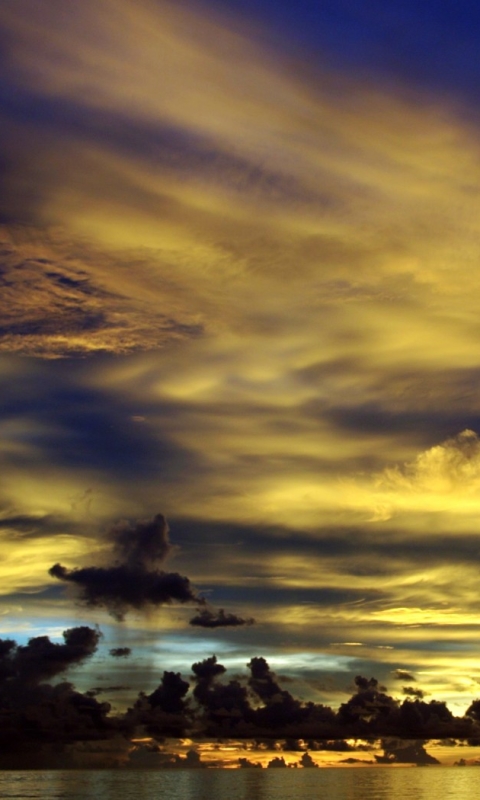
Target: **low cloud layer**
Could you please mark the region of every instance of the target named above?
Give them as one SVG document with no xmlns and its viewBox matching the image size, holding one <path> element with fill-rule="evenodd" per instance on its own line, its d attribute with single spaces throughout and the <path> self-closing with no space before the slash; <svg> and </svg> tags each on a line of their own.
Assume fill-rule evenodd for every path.
<svg viewBox="0 0 480 800">
<path fill-rule="evenodd" d="M 125 712 L 113 712 L 108 703 L 100 703 L 96 698 L 101 692 L 127 690 L 126 686 L 113 686 L 81 693 L 64 680 L 54 685 L 51 681 L 68 673 L 68 669 L 91 658 L 100 645 L 100 631 L 83 626 L 64 631 L 64 644 L 53 643 L 47 636 L 33 638 L 25 645 L 18 645 L 12 640 L 0 640 L 0 712 L 4 720 L 0 766 L 32 767 L 78 766 L 90 743 L 96 742 L 100 752 L 105 744 L 102 766 L 141 766 L 142 752 L 136 739 L 150 737 L 149 752 L 159 754 L 143 766 L 201 766 L 198 755 L 176 762 L 172 751 L 166 759 L 163 744 L 170 737 L 202 741 L 213 738 L 262 745 L 267 749 L 300 754 L 299 767 L 310 768 L 317 764 L 308 752 L 352 751 L 352 739 L 364 741 L 363 750 L 382 739 L 383 755 L 374 756 L 380 763 L 437 763 L 425 748 L 426 740 L 469 741 L 472 746 L 480 742 L 479 700 L 473 701 L 463 717 L 456 717 L 442 701 L 394 697 L 374 678 L 356 676 L 354 694 L 336 710 L 321 704 L 300 700 L 281 687 L 280 680 L 264 657 L 254 656 L 248 664 L 248 672 L 228 680 L 226 668 L 213 656 L 192 664 L 191 675 L 185 678 L 179 673 L 164 671 L 160 684 L 152 691 L 143 691 Z M 237 766 L 254 766 L 258 761 L 247 758 Z M 276 756 L 282 763 L 267 763 L 271 767 L 287 766 L 284 757 Z"/>
</svg>

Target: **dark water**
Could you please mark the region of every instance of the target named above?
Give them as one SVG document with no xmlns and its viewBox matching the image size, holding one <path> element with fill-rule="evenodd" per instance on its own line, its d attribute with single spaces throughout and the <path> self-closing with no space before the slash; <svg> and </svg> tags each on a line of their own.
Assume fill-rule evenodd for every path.
<svg viewBox="0 0 480 800">
<path fill-rule="evenodd" d="M 480 800 L 480 768 L 432 767 L 427 768 L 403 767 L 397 768 L 324 768 L 308 770 L 207 770 L 117 771 L 9 771 L 0 773 L 0 798 L 26 800 L 31 798 L 49 800 L 151 800 L 310 800 L 317 798 L 324 800 L 451 800 Z"/>
</svg>

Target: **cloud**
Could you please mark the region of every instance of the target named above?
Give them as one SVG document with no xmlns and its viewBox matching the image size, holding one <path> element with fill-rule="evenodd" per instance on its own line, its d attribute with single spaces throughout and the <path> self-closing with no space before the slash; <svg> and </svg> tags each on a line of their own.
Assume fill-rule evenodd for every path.
<svg viewBox="0 0 480 800">
<path fill-rule="evenodd" d="M 217 612 L 207 608 L 198 611 L 200 612 L 191 619 L 189 625 L 207 628 L 230 627 L 236 627 L 254 624 L 255 620 L 252 618 L 243 618 L 232 613 L 226 613 L 222 608 Z"/>
<path fill-rule="evenodd" d="M 115 658 L 124 658 L 130 656 L 132 651 L 129 647 L 117 647 L 109 650 L 110 655 Z"/>
<path fill-rule="evenodd" d="M 419 454 L 413 462 L 408 463 L 402 468 L 386 469 L 380 480 L 381 486 L 394 491 L 409 491 L 419 493 L 469 495 L 476 493 L 480 487 L 480 441 L 477 432 L 467 429 L 457 435 Z"/>
<path fill-rule="evenodd" d="M 411 697 L 414 697 L 418 699 L 423 699 L 426 693 L 422 690 L 418 688 L 406 686 L 402 686 L 402 693 Z"/>
<path fill-rule="evenodd" d="M 152 519 L 140 520 L 135 523 L 124 521 L 115 524 L 109 532 L 109 537 L 113 543 L 114 555 L 120 562 L 135 568 L 147 568 L 152 565 L 163 563 L 172 551 L 172 546 L 169 540 L 169 528 L 165 517 L 161 514 L 157 514 Z"/>
<path fill-rule="evenodd" d="M 399 701 L 389 697 L 376 679 L 356 676 L 356 693 L 336 711 L 320 704 L 302 701 L 280 688 L 278 679 L 264 657 L 253 657 L 249 663 L 250 677 L 240 676 L 228 681 L 224 679 L 226 669 L 213 655 L 192 665 L 193 681 L 185 680 L 179 672 L 164 671 L 161 682 L 152 692 L 141 691 L 131 709 L 113 714 L 108 703 L 99 703 L 94 697 L 102 692 L 125 690 L 125 686 L 99 687 L 83 694 L 65 681 L 53 686 L 44 682 L 93 655 L 100 641 L 100 632 L 84 627 L 64 631 L 64 644 L 54 644 L 46 637 L 37 637 L 25 645 L 18 645 L 12 640 L 0 640 L 0 706 L 5 722 L 1 738 L 5 759 L 18 768 L 25 763 L 25 754 L 40 737 L 42 743 L 36 752 L 32 764 L 52 767 L 73 765 L 89 743 L 113 742 L 116 736 L 118 763 L 125 758 L 125 742 L 140 737 L 153 737 L 148 749 L 162 756 L 158 762 L 152 757 L 150 766 L 180 766 L 183 761 L 165 759 L 155 743 L 169 737 L 194 739 L 209 737 L 233 738 L 238 741 L 263 741 L 279 750 L 302 752 L 298 766 L 312 767 L 316 764 L 306 751 L 347 751 L 353 749 L 346 740 L 361 738 L 365 742 L 383 739 L 384 754 L 377 759 L 382 762 L 416 763 L 425 756 L 424 741 L 435 738 L 474 739 L 478 733 L 478 701 L 473 702 L 465 717 L 455 717 L 444 703 L 434 700 L 427 703 L 420 699 Z M 140 753 L 134 754 L 128 765 L 140 764 Z M 112 765 L 113 750 L 104 761 Z M 239 765 L 248 766 L 249 758 Z"/>
<path fill-rule="evenodd" d="M 393 673 L 396 680 L 406 680 L 415 681 L 415 677 L 409 672 L 405 670 L 400 669 L 396 669 Z"/>
<path fill-rule="evenodd" d="M 438 99 L 335 74 L 320 66 L 313 77 L 264 46 L 255 30 L 184 4 L 85 0 L 70 14 L 57 14 L 61 2 L 1 4 L 0 19 L 5 35 L 2 117 L 8 178 L 2 197 L 2 351 L 27 355 L 8 378 L 8 420 L 2 428 L 2 477 L 5 495 L 21 516 L 68 511 L 70 498 L 92 485 L 99 493 L 102 515 L 152 515 L 161 496 L 170 519 L 201 520 L 207 533 L 188 557 L 185 573 L 221 595 L 221 605 L 237 607 L 240 589 L 250 593 L 249 617 L 264 604 L 268 626 L 244 631 L 258 649 L 264 636 L 284 656 L 286 640 L 303 651 L 329 657 L 328 642 L 365 642 L 359 656 L 367 659 L 378 645 L 396 647 L 396 652 L 381 651 L 386 664 L 423 662 L 449 686 L 455 644 L 468 634 L 471 659 L 475 653 L 477 477 L 463 442 L 416 462 L 455 431 L 476 430 L 478 365 L 477 299 L 479 286 L 478 131 Z M 30 610 L 55 601 L 24 594 L 45 588 L 46 567 L 56 562 L 66 583 L 84 594 L 78 569 L 125 569 L 139 558 L 113 549 L 106 565 L 77 527 L 69 538 L 39 536 L 38 546 L 8 535 L 1 546 L 6 559 L 3 591 L 24 592 L 21 602 Z M 259 546 L 228 545 L 234 523 L 259 532 Z M 39 358 L 83 357 L 44 367 Z M 141 433 L 131 434 L 133 416 L 147 418 Z M 208 524 L 218 524 L 216 546 L 209 545 Z M 55 391 L 65 373 L 76 377 L 61 393 Z M 109 595 L 100 602 L 127 612 Z M 220 626 L 217 638 L 227 640 L 231 629 Z M 122 576 L 103 573 L 109 587 Z M 100 573 L 82 574 L 93 585 Z M 12 399 L 13 384 L 24 406 Z M 169 574 L 164 565 L 147 571 Z M 345 478 L 355 485 L 350 498 Z"/>
<path fill-rule="evenodd" d="M 323 67 L 308 77 L 302 64 L 288 63 L 236 17 L 165 3 L 118 1 L 113 14 L 108 0 L 87 0 L 68 18 L 55 13 L 55 4 L 37 7 L 29 0 L 2 9 L 0 19 L 6 32 L 3 124 L 6 130 L 8 175 L 2 213 L 20 244 L 6 242 L 6 287 L 12 311 L 6 306 L 5 350 L 49 356 L 152 351 L 224 330 L 269 334 L 283 326 L 304 353 L 291 366 L 297 370 L 344 359 L 346 337 L 351 359 L 358 355 L 365 368 L 384 368 L 393 351 L 400 364 L 409 354 L 416 362 L 464 353 L 465 331 L 454 323 L 445 304 L 458 305 L 466 281 L 475 281 L 478 225 L 474 197 L 477 143 L 474 133 L 440 105 L 413 92 L 410 96 L 337 75 Z M 311 343 L 319 312 L 325 322 L 317 349 Z M 432 345 L 440 334 L 449 351 L 432 356 Z M 460 240 L 465 268 L 452 274 Z"/>
<path fill-rule="evenodd" d="M 141 693 L 133 708 L 127 712 L 128 723 L 135 728 L 141 726 L 150 736 L 162 739 L 166 736 L 181 737 L 186 735 L 192 729 L 193 717 L 190 707 L 190 698 L 186 698 L 190 685 L 188 681 L 183 680 L 181 674 L 168 671 L 164 671 L 160 685 L 150 694 Z"/>
<path fill-rule="evenodd" d="M 258 762 L 254 762 L 245 757 L 239 757 L 238 762 L 239 768 L 262 768 L 262 764 Z"/>
<path fill-rule="evenodd" d="M 287 765 L 283 757 L 281 757 L 277 756 L 269 761 L 267 765 L 267 768 L 285 768 L 288 766 Z"/>
<path fill-rule="evenodd" d="M 80 588 L 80 601 L 91 607 L 105 607 L 117 620 L 123 620 L 128 609 L 145 609 L 175 602 L 204 604 L 205 600 L 195 591 L 188 578 L 175 572 L 166 572 L 158 568 L 171 552 L 167 523 L 163 515 L 158 514 L 150 520 L 140 520 L 135 523 L 124 521 L 118 523 L 109 531 L 108 538 L 112 545 L 112 557 L 117 563 L 113 566 L 97 566 L 69 569 L 57 563 L 50 568 L 49 575 Z"/>
<path fill-rule="evenodd" d="M 188 578 L 177 573 L 170 573 L 120 565 L 115 567 L 88 567 L 69 570 L 60 564 L 54 564 L 48 573 L 58 579 L 80 587 L 80 600 L 90 607 L 105 607 L 117 620 L 123 620 L 128 609 L 144 609 L 174 602 L 185 603 L 201 603 L 205 601 L 194 590 Z"/>
<path fill-rule="evenodd" d="M 1 748 L 0 767 L 5 768 L 59 767 L 73 765 L 65 751 L 68 745 L 76 742 L 111 738 L 125 730 L 127 725 L 118 726 L 115 720 L 107 718 L 110 708 L 109 703 L 99 703 L 91 695 L 78 693 L 71 684 L 63 681 L 53 686 L 45 682 L 64 674 L 69 668 L 83 663 L 96 652 L 101 636 L 100 631 L 84 626 L 64 630 L 62 644 L 52 642 L 47 635 L 31 638 L 26 645 L 17 645 L 13 640 L 0 640 L 0 707 L 4 721 L 0 735 Z"/>
<path fill-rule="evenodd" d="M 422 765 L 441 763 L 432 755 L 428 754 L 422 741 L 408 741 L 388 740 L 383 742 L 384 752 L 382 756 L 375 755 L 376 763 L 385 763 L 389 764 L 398 763 L 410 763 Z"/>
<path fill-rule="evenodd" d="M 176 319 L 149 306 L 147 302 L 136 302 L 111 287 L 106 288 L 89 267 L 94 260 L 108 268 L 108 258 L 100 251 L 83 246 L 84 252 L 80 255 L 81 246 L 75 245 L 76 255 L 73 259 L 69 252 L 71 245 L 47 234 L 41 229 L 24 226 L 0 225 L 0 244 L 2 251 L 0 270 L 1 300 L 0 352 L 50 358 L 80 357 L 97 353 L 128 353 L 156 347 L 201 334 L 201 327 L 181 312 Z M 148 315 L 149 324 L 144 323 Z"/>
<path fill-rule="evenodd" d="M 85 626 L 67 629 L 63 634 L 64 644 L 52 643 L 47 636 L 35 637 L 29 640 L 28 645 L 17 645 L 11 640 L 0 640 L 0 679 L 4 681 L 20 680 L 28 684 L 34 684 L 56 676 L 66 671 L 68 667 L 82 662 L 96 651 L 100 638 L 100 631 Z"/>
</svg>

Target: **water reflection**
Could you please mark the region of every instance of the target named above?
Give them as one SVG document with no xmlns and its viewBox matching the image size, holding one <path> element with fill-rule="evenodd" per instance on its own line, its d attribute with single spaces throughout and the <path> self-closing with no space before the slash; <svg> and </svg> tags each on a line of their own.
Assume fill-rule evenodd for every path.
<svg viewBox="0 0 480 800">
<path fill-rule="evenodd" d="M 412 800 L 439 800 L 452 800 L 478 796 L 478 771 L 448 767 L 432 767 L 425 769 L 410 767 L 388 768 L 324 768 L 308 770 L 279 769 L 275 770 L 244 769 L 240 770 L 189 770 L 67 771 L 12 771 L 0 772 L 0 797 L 4 800 L 108 800 L 226 800 L 321 800 Z"/>
</svg>

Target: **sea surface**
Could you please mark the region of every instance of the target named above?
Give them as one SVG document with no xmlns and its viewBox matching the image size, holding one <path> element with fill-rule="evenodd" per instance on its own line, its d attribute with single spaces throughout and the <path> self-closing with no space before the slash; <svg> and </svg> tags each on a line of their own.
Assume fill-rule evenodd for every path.
<svg viewBox="0 0 480 800">
<path fill-rule="evenodd" d="M 379 767 L 371 768 L 270 769 L 206 770 L 183 769 L 169 770 L 126 770 L 16 771 L 0 772 L 0 798 L 22 800 L 37 798 L 44 800 L 159 800 L 315 800 L 403 800 L 480 800 L 480 769 L 469 767 Z"/>
</svg>

